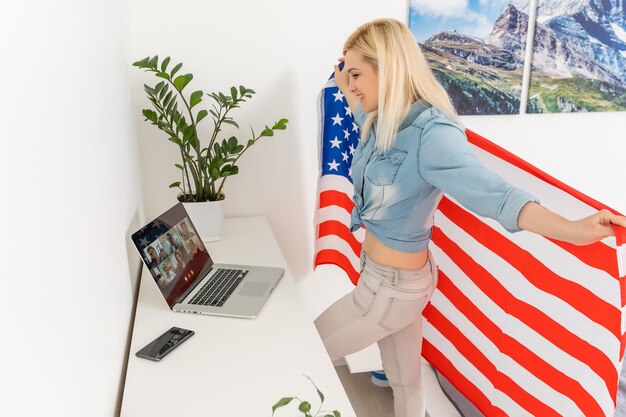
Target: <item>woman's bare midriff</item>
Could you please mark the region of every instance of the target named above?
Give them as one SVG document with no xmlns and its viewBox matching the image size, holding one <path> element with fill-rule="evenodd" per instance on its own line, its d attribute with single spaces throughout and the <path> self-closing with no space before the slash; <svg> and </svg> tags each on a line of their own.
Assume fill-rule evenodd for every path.
<svg viewBox="0 0 626 417">
<path fill-rule="evenodd" d="M 420 252 L 402 252 L 391 248 L 385 245 L 377 239 L 373 235 L 366 231 L 365 237 L 362 248 L 368 256 L 371 259 L 381 264 L 402 269 L 416 269 L 421 267 L 426 264 L 428 256 L 427 250 Z"/>
</svg>

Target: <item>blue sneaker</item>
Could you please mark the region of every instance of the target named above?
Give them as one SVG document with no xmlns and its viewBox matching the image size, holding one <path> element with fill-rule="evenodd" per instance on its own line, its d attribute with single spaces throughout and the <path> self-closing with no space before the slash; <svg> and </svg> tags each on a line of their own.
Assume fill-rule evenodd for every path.
<svg viewBox="0 0 626 417">
<path fill-rule="evenodd" d="M 390 386 L 384 371 L 372 371 L 371 374 L 372 374 L 371 379 L 372 383 L 377 386 L 382 387 L 388 387 Z"/>
</svg>

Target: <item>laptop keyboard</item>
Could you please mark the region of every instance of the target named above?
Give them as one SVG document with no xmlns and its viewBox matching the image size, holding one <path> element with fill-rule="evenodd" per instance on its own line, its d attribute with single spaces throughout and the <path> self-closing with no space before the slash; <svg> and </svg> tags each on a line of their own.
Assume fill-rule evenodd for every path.
<svg viewBox="0 0 626 417">
<path fill-rule="evenodd" d="M 227 269 L 219 268 L 213 276 L 194 296 L 191 300 L 190 304 L 220 307 L 224 304 L 249 271 L 238 269 Z"/>
</svg>

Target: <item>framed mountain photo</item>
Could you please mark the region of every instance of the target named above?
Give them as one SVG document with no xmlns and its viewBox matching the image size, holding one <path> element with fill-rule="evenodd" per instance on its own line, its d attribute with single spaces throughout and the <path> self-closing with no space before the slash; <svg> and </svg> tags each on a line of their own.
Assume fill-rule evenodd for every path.
<svg viewBox="0 0 626 417">
<path fill-rule="evenodd" d="M 510 0 L 479 0 L 455 1 L 411 0 L 409 15 L 409 26 L 431 66 L 434 74 L 448 92 L 458 113 L 464 115 L 519 114 L 520 105 L 526 41 L 528 26 L 528 13 L 521 10 Z"/>
<path fill-rule="evenodd" d="M 527 113 L 550 113 L 604 111 L 626 111 L 626 3 L 622 0 L 538 0 L 536 26 L 534 36 L 531 75 L 527 109 Z M 519 2 L 521 11 L 529 8 L 529 0 Z"/>
</svg>

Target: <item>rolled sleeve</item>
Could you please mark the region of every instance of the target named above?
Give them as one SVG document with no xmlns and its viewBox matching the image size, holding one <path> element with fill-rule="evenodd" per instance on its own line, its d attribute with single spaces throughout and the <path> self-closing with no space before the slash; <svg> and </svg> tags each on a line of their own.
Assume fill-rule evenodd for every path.
<svg viewBox="0 0 626 417">
<path fill-rule="evenodd" d="M 535 197 L 525 191 L 511 185 L 494 172 L 486 168 L 474 154 L 464 132 L 458 125 L 442 116 L 436 116 L 424 124 L 420 145 L 418 151 L 418 165 L 419 173 L 425 181 L 447 193 L 465 207 L 479 215 L 491 218 L 497 221 L 509 232 L 516 232 L 520 230 L 517 222 L 519 213 L 524 205 L 530 201 L 539 202 Z"/>
</svg>

